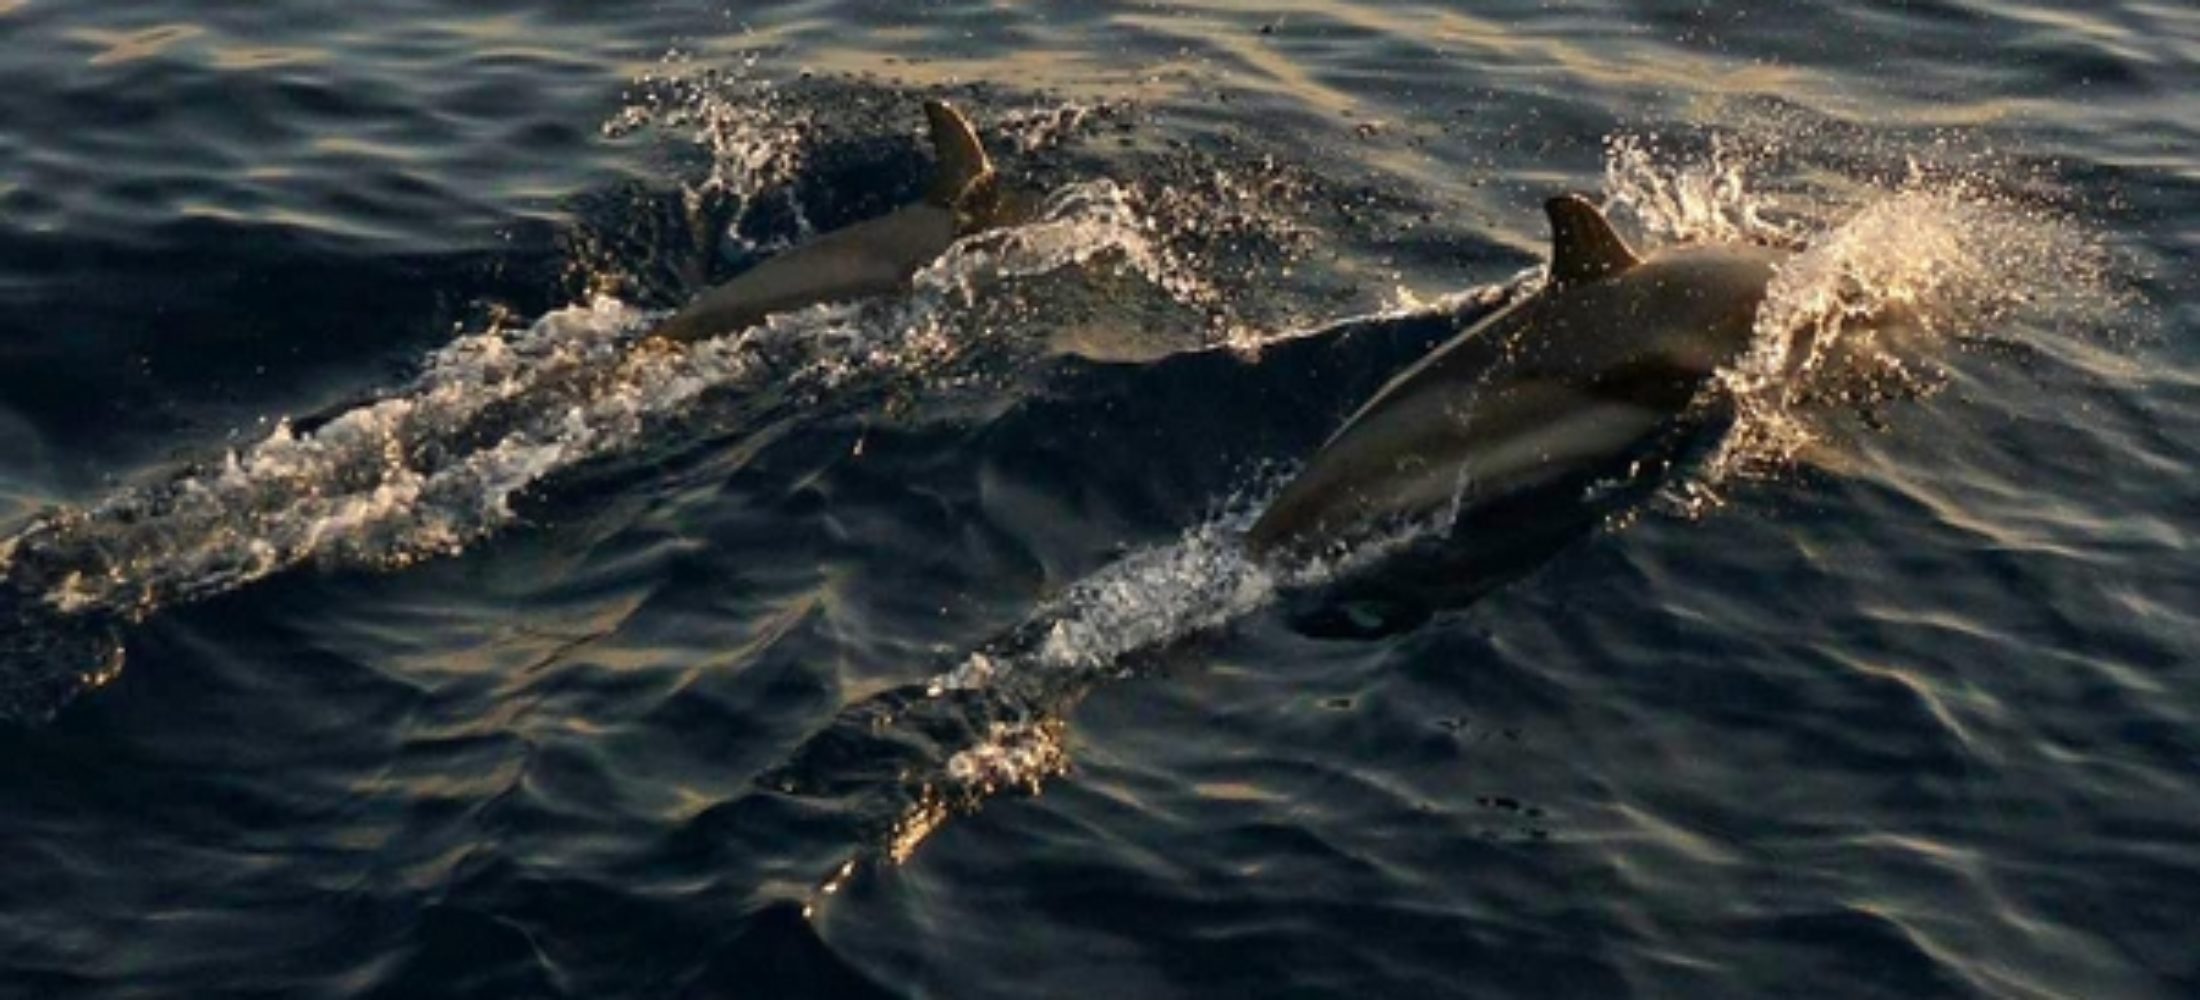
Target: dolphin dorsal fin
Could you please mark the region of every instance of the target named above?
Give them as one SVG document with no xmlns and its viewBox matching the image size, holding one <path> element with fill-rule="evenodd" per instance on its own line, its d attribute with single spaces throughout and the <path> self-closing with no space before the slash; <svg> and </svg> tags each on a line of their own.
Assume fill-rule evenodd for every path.
<svg viewBox="0 0 2200 1000">
<path fill-rule="evenodd" d="M 1545 206 L 1552 230 L 1553 248 L 1550 270 L 1550 280 L 1555 286 L 1593 281 L 1635 266 L 1639 259 L 1596 206 L 1580 194 L 1567 194 L 1549 199 Z"/>
<path fill-rule="evenodd" d="M 945 102 L 934 99 L 923 104 L 937 161 L 937 172 L 926 196 L 926 201 L 947 208 L 962 210 L 970 195 L 991 184 L 994 173 L 993 167 L 971 124 L 961 113 Z"/>
</svg>

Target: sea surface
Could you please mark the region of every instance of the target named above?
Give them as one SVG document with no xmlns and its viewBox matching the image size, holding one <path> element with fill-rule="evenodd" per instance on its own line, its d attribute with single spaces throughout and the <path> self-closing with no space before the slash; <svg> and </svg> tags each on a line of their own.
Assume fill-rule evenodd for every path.
<svg viewBox="0 0 2200 1000">
<path fill-rule="evenodd" d="M 2200 997 L 2200 11 L 2187 0 L 1602 0 L 1472 3 L 727 2 L 0 0 L 0 997 Z M 1266 498 L 1393 371 L 1542 280 L 1545 197 L 1593 196 L 1638 246 L 1748 239 L 1791 248 L 1748 351 L 1706 388 L 1687 448 L 1594 526 L 1466 601 L 1344 636 L 1307 626 L 1385 564 L 1378 549 L 1287 567 L 1248 560 L 1236 539 Z M 931 171 L 918 105 L 930 97 L 965 109 L 1035 217 L 961 241 L 898 296 L 803 309 L 684 349 L 642 343 L 648 327 L 695 292 L 803 239 L 917 198 Z"/>
</svg>

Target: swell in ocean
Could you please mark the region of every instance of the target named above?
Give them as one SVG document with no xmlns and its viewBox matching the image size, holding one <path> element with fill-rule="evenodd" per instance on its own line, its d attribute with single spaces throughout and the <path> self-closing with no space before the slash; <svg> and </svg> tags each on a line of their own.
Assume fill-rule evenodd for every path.
<svg viewBox="0 0 2200 1000">
<path fill-rule="evenodd" d="M 1295 234 L 1286 211 L 1253 212 L 1243 185 L 1217 183 L 1204 199 L 1170 201 L 1124 181 L 1084 178 L 1055 185 L 1037 222 L 964 240 L 918 276 L 908 294 L 872 302 L 815 306 L 682 350 L 639 342 L 661 312 L 603 293 L 519 326 L 470 331 L 422 359 L 414 377 L 374 398 L 311 421 L 281 423 L 259 441 L 78 506 L 47 511 L 0 542 L 0 715 L 34 721 L 117 675 L 130 622 L 303 566 L 390 569 L 466 550 L 519 521 L 516 504 L 574 470 L 640 451 L 669 436 L 735 437 L 769 420 L 826 421 L 894 399 L 999 393 L 1078 337 L 1048 326 L 1065 297 L 1121 304 L 1124 282 L 1187 331 L 1158 351 L 1257 351 L 1337 327 L 1254 331 L 1243 291 L 1187 245 L 1185 231 L 1220 220 L 1283 241 Z M 1715 517 L 1722 492 L 1805 465 L 1848 415 L 1933 390 L 1936 356 L 1973 338 L 2058 327 L 2108 313 L 2110 260 L 2070 215 L 2006 193 L 1991 170 L 1939 170 L 1918 164 L 1849 173 L 1832 189 L 1797 188 L 1796 136 L 1616 136 L 1608 145 L 1605 198 L 1650 243 L 1748 239 L 1800 249 L 1773 285 L 1751 350 L 1709 390 L 1727 416 L 1707 456 L 1666 478 L 1652 507 L 1660 516 Z M 1236 539 L 1278 481 L 1273 468 L 1213 501 L 1214 515 L 1166 542 L 1141 548 L 1049 599 L 1019 628 L 941 666 L 931 682 L 855 705 L 762 785 L 771 792 L 859 798 L 860 856 L 906 857 L 941 823 L 1009 789 L 1035 789 L 1069 765 L 1062 720 L 1097 685 L 1142 674 L 1160 655 L 1271 605 L 1283 591 L 1313 589 L 1382 560 L 1383 544 L 1300 566 L 1268 566 L 1247 558 Z M 724 221 L 708 235 L 736 254 L 768 253 L 813 231 L 794 183 L 827 153 L 809 99 L 745 75 L 692 77 L 650 77 L 606 131 L 661 130 L 706 153 L 703 177 L 675 194 L 687 214 Z M 1075 139 L 1096 112 L 1057 104 L 997 118 L 988 137 L 1026 156 Z M 1536 285 L 1532 274 L 1344 323 L 1360 326 L 1471 318 Z M 594 279 L 641 271 L 655 261 L 602 256 L 598 242 L 578 263 Z M 836 763 L 888 755 L 904 766 L 860 768 L 852 790 Z M 776 212 L 785 224 L 763 238 L 747 223 Z"/>
</svg>

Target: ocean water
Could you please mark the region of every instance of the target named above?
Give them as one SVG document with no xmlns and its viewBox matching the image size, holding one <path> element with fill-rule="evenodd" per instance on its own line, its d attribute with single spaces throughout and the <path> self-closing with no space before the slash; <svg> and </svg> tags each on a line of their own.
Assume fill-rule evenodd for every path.
<svg viewBox="0 0 2200 1000">
<path fill-rule="evenodd" d="M 2200 996 L 2200 287 L 2200 10 L 2175 1 L 1087 4 L 76 3 L 0 0 L 0 996 L 657 997 Z M 1540 281 L 1545 196 L 1590 192 L 1639 246 L 1745 239 L 1791 247 L 1748 352 L 1707 387 L 1701 432 L 1588 531 L 1414 626 L 1352 639 L 1309 635 L 1304 614 L 1389 564 L 1383 543 L 1288 567 L 1248 561 L 1236 539 L 1267 497 L 1392 372 Z M 917 106 L 938 96 L 967 110 L 1036 218 L 960 242 L 899 296 L 809 308 L 682 350 L 637 342 L 664 310 L 775 251 L 916 197 L 930 169 Z"/>
</svg>

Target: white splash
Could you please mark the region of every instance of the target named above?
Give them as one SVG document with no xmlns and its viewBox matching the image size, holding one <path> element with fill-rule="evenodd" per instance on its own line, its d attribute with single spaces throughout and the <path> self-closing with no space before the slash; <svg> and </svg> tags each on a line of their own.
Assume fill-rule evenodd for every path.
<svg viewBox="0 0 2200 1000">
<path fill-rule="evenodd" d="M 1710 475 L 1759 474 L 1788 467 L 1824 434 L 1824 419 L 1831 413 L 1931 391 L 1940 383 L 1939 357 L 1962 337 L 1998 335 L 2024 326 L 2091 324 L 2109 308 L 2107 255 L 2093 235 L 2055 213 L 2012 202 L 1966 180 L 1930 180 L 1919 174 L 1812 238 L 1808 246 L 1780 269 L 1761 308 L 1751 352 L 1720 376 L 1736 403 L 1738 422 L 1706 466 Z"/>
<path fill-rule="evenodd" d="M 680 135 L 708 156 L 709 170 L 693 190 L 747 199 L 768 188 L 784 185 L 798 177 L 812 152 L 810 140 L 816 129 L 809 115 L 768 79 L 758 74 L 758 59 L 752 54 L 730 70 L 697 67 L 687 54 L 674 49 L 632 83 L 624 106 L 600 129 L 606 138 L 621 138 L 650 128 Z"/>
<path fill-rule="evenodd" d="M 1036 612 L 1032 619 L 1038 631 L 1012 650 L 978 651 L 928 684 L 934 698 L 953 692 L 991 688 L 1013 678 L 1023 683 L 1042 677 L 1050 684 L 1117 671 L 1128 655 L 1152 649 L 1221 626 L 1263 606 L 1274 594 L 1279 580 L 1272 569 L 1247 556 L 1240 538 L 1257 510 L 1241 507 L 1190 529 L 1174 543 L 1138 550 L 1076 583 Z"/>
<path fill-rule="evenodd" d="M 1670 486 L 1664 496 L 1683 512 L 1718 503 L 1720 483 L 1734 476 L 1761 477 L 1788 470 L 1826 436 L 1836 415 L 1895 399 L 1928 394 L 1941 382 L 1940 360 L 1962 338 L 2000 336 L 2024 327 L 2095 326 L 2120 306 L 2110 288 L 2114 266 L 2097 236 L 2060 212 L 2008 193 L 1990 161 L 1933 167 L 1910 158 L 1892 176 L 1840 174 L 1810 163 L 1801 149 L 1824 142 L 1792 124 L 1785 133 L 1750 138 L 1714 134 L 1699 152 L 1676 158 L 1644 136 L 1618 136 L 1607 143 L 1606 183 L 1609 203 L 1634 215 L 1650 244 L 1743 241 L 1795 248 L 1768 290 L 1749 352 L 1719 375 L 1720 387 L 1734 403 L 1736 420 L 1711 457 Z M 1792 187 L 1777 196 L 1756 184 L 1757 176 L 1780 173 Z"/>
<path fill-rule="evenodd" d="M 1801 243 L 1806 232 L 1799 224 L 1773 222 L 1767 215 L 1779 207 L 1775 198 L 1752 187 L 1751 174 L 1779 152 L 1778 143 L 1745 144 L 1729 136 L 1713 135 L 1706 150 L 1690 158 L 1678 159 L 1662 154 L 1650 138 L 1624 134 L 1611 137 L 1606 141 L 1604 182 L 1608 208 L 1629 212 L 1643 228 L 1645 238 L 1652 243 L 1751 242 L 1791 246 Z"/>
</svg>

